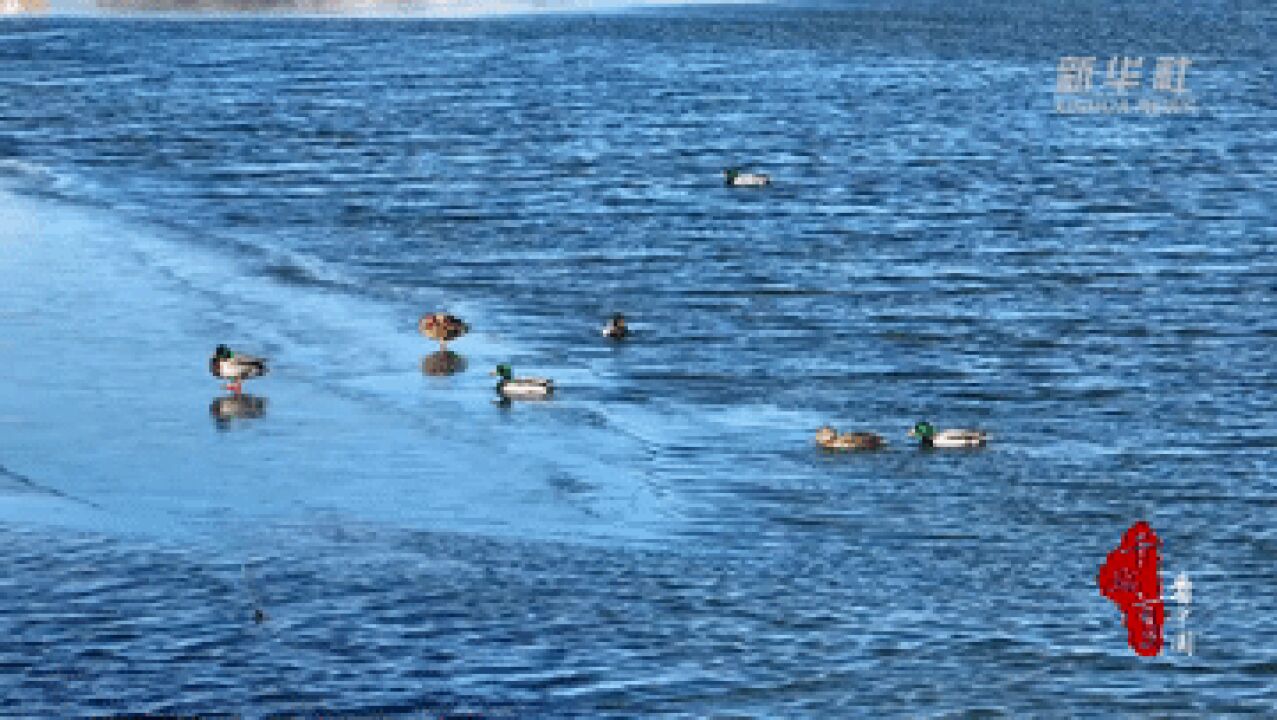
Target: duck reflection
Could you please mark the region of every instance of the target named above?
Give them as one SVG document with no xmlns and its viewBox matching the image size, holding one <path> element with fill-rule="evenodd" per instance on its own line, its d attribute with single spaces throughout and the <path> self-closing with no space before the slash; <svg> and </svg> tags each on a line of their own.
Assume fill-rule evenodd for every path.
<svg viewBox="0 0 1277 720">
<path fill-rule="evenodd" d="M 427 355 L 422 359 L 421 368 L 423 374 L 434 376 L 444 376 L 456 374 L 465 371 L 467 364 L 466 358 L 452 351 L 446 350 L 440 350 Z"/>
<path fill-rule="evenodd" d="M 266 398 L 248 394 L 226 395 L 215 399 L 210 406 L 210 414 L 219 429 L 228 429 L 234 420 L 248 420 L 260 418 L 264 415 L 267 402 Z"/>
</svg>

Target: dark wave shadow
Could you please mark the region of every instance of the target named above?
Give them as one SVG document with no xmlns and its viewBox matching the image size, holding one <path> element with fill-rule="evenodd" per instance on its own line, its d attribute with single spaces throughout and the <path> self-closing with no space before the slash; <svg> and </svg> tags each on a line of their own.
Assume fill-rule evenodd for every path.
<svg viewBox="0 0 1277 720">
<path fill-rule="evenodd" d="M 464 357 L 452 351 L 446 350 L 440 350 L 423 357 L 421 364 L 421 370 L 425 375 L 436 376 L 446 376 L 464 372 L 468 364 Z"/>
<path fill-rule="evenodd" d="M 210 415 L 219 429 L 229 429 L 234 421 L 241 420 L 251 420 L 263 417 L 265 413 L 267 402 L 267 398 L 246 394 L 222 396 L 214 399 L 209 408 Z"/>
<path fill-rule="evenodd" d="M 102 506 L 95 503 L 66 493 L 53 487 L 45 485 L 23 474 L 8 469 L 5 465 L 0 465 L 0 481 L 9 481 L 28 490 L 53 496 L 102 510 Z"/>
</svg>

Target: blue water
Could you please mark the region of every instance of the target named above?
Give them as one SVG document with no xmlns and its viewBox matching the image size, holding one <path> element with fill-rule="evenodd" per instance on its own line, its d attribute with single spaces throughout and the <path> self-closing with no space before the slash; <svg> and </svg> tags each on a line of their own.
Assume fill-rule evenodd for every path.
<svg viewBox="0 0 1277 720">
<path fill-rule="evenodd" d="M 1277 500 L 1273 349 L 1277 334 L 1276 14 L 1264 3 L 1052 2 L 1030 4 L 905 2 L 682 8 L 441 21 L 25 19 L 0 23 L 0 182 L 62 239 L 28 251 L 0 245 L 10 279 L 0 356 L 13 381 L 0 406 L 0 492 L 15 496 L 0 525 L 0 713 L 47 716 L 115 712 L 472 712 L 514 716 L 1203 715 L 1272 714 L 1277 704 Z M 1146 518 L 1164 539 L 1164 569 L 1193 576 L 1195 651 L 1154 658 L 1136 658 L 1094 574 L 1125 528 Z M 1063 55 L 1107 56 L 1188 55 L 1196 115 L 1056 115 L 1056 66 Z M 210 420 L 206 352 L 228 338 L 274 358 L 265 415 L 220 426 Z M 455 345 L 470 367 L 452 378 L 423 378 L 416 315 L 436 307 L 462 314 L 476 331 Z M 499 360 L 559 382 L 559 398 L 542 406 L 493 407 L 487 370 Z M 904 431 L 920 419 L 990 430 L 991 447 L 977 453 L 917 453 Z M 883 432 L 892 447 L 871 456 L 825 456 L 811 442 L 821 424 Z M 731 164 L 766 171 L 775 183 L 763 191 L 725 189 L 719 171 Z M 613 310 L 628 314 L 636 336 L 620 348 L 602 343 L 597 330 Z M 113 359 L 139 353 L 148 369 L 119 378 Z M 30 279 L 30 267 L 62 267 L 54 277 Z"/>
</svg>

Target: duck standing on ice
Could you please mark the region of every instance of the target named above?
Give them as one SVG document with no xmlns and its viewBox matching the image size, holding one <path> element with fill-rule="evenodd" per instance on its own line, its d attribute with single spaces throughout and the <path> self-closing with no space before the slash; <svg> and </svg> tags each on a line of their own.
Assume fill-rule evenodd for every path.
<svg viewBox="0 0 1277 720">
<path fill-rule="evenodd" d="M 212 375 L 218 378 L 229 381 L 225 388 L 237 394 L 242 391 L 242 382 L 247 379 L 258 377 L 266 374 L 268 370 L 265 359 L 247 354 L 234 352 L 225 345 L 219 344 L 209 362 L 210 371 Z"/>
<path fill-rule="evenodd" d="M 470 327 L 458 317 L 445 313 L 429 313 L 421 317 L 418 324 L 419 331 L 428 338 L 439 341 L 441 350 L 447 350 L 447 343 L 468 333 Z"/>
</svg>

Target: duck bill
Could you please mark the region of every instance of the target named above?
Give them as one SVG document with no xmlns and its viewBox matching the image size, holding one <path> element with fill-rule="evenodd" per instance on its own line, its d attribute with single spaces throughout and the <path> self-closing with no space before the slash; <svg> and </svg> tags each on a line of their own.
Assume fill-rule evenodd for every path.
<svg viewBox="0 0 1277 720">
<path fill-rule="evenodd" d="M 916 433 L 915 430 L 911 429 L 907 432 L 907 436 L 913 438 L 911 437 L 916 437 Z"/>
</svg>

